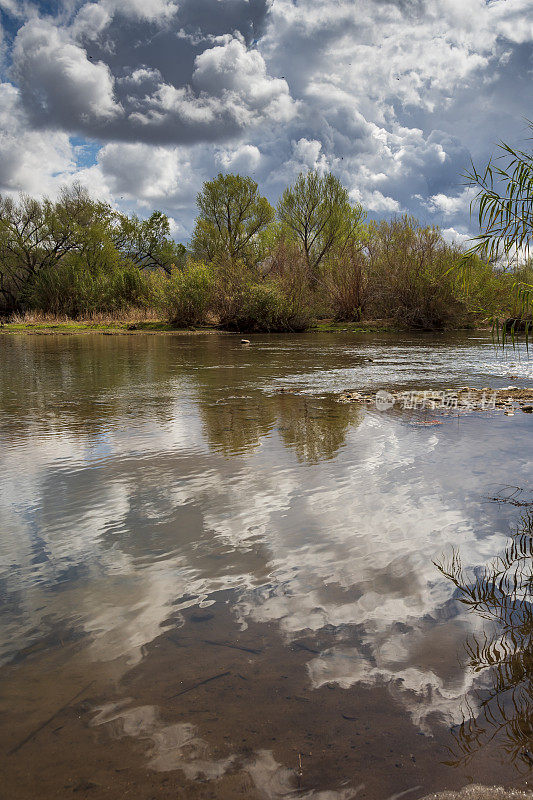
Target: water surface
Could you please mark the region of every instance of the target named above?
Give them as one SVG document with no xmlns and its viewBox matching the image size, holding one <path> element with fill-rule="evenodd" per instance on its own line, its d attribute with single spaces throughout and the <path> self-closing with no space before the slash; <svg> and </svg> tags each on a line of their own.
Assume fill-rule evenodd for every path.
<svg viewBox="0 0 533 800">
<path fill-rule="evenodd" d="M 346 334 L 255 336 L 249 348 L 232 335 L 1 336 L 0 431 L 0 625 L 1 745 L 9 797 L 106 797 L 260 798 L 305 797 L 317 800 L 382 799 L 408 791 L 411 798 L 473 782 L 525 787 L 530 767 L 525 758 L 511 759 L 497 734 L 465 760 L 453 756 L 454 732 L 465 716 L 477 716 L 487 677 L 469 669 L 463 644 L 484 625 L 464 608 L 433 562 L 459 547 L 465 567 L 482 565 L 501 551 L 516 524 L 516 509 L 486 501 L 503 485 L 531 485 L 533 415 L 388 413 L 336 401 L 341 389 L 533 386 L 533 370 L 524 348 L 502 353 L 485 334 L 370 336 Z"/>
</svg>

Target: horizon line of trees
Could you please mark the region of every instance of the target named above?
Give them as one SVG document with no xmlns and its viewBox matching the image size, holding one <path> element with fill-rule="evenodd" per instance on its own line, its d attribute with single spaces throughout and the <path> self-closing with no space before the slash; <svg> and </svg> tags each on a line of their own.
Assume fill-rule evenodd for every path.
<svg viewBox="0 0 533 800">
<path fill-rule="evenodd" d="M 531 281 L 532 261 L 513 268 L 512 274 L 473 252 L 468 257 L 468 281 L 459 267 L 466 260 L 463 248 L 445 241 L 438 227 L 423 225 L 408 215 L 380 222 L 370 221 L 360 203 L 351 203 L 346 189 L 333 174 L 301 173 L 293 184 L 284 190 L 275 208 L 260 194 L 258 184 L 250 177 L 223 173 L 205 183 L 197 198 L 198 215 L 188 249 L 172 240 L 168 218 L 157 210 L 146 220 L 119 212 L 106 203 L 94 200 L 80 184 L 62 189 L 57 200 L 0 197 L 0 313 L 6 316 L 30 310 L 76 318 L 99 312 L 127 313 L 129 309 L 153 308 L 175 325 L 191 326 L 209 322 L 235 330 L 304 330 L 320 317 L 352 322 L 373 316 L 411 327 L 436 329 L 466 325 L 478 318 L 516 312 L 512 286 L 516 280 Z"/>
</svg>

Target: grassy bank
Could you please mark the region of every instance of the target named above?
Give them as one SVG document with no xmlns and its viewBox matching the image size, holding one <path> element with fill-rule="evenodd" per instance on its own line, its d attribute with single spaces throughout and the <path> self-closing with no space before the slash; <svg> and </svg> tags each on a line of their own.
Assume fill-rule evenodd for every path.
<svg viewBox="0 0 533 800">
<path fill-rule="evenodd" d="M 175 333 L 190 334 L 196 332 L 216 332 L 217 328 L 211 325 L 199 326 L 195 328 L 178 328 L 163 320 L 139 321 L 133 322 L 112 320 L 108 321 L 98 321 L 78 319 L 74 320 L 60 320 L 24 321 L 8 322 L 0 326 L 0 334 L 13 334 L 17 333 L 36 334 L 74 334 L 91 333 L 133 335 L 141 333 Z"/>
<path fill-rule="evenodd" d="M 134 316 L 119 319 L 114 316 L 98 315 L 97 318 L 73 319 L 62 317 L 55 318 L 48 315 L 40 316 L 32 313 L 18 316 L 13 320 L 0 325 L 0 334 L 75 334 L 92 333 L 124 335 L 147 334 L 157 334 L 232 333 L 239 336 L 239 331 L 230 331 L 216 324 L 200 324 L 188 327 L 173 325 L 164 319 L 139 319 Z M 364 320 L 357 322 L 339 322 L 329 319 L 318 320 L 307 329 L 309 332 L 332 333 L 369 333 L 404 332 L 409 329 L 404 326 L 399 326 L 391 319 Z M 480 325 L 479 329 L 486 329 L 488 325 Z"/>
</svg>

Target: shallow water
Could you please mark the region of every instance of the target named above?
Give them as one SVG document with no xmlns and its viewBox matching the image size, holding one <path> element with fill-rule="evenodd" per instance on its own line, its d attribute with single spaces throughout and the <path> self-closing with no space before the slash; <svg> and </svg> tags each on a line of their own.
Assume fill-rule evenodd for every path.
<svg viewBox="0 0 533 800">
<path fill-rule="evenodd" d="M 533 386 L 533 369 L 524 347 L 502 353 L 485 334 L 370 336 L 346 334 L 255 336 L 247 348 L 234 336 L 5 336 L 1 338 L 0 431 L 0 737 L 8 797 L 106 797 L 260 798 L 302 797 L 324 800 L 387 798 L 406 791 L 413 798 L 474 783 L 526 788 L 531 767 L 526 758 L 511 759 L 499 734 L 464 761 L 453 752 L 453 732 L 464 716 L 477 716 L 487 676 L 473 674 L 466 662 L 464 643 L 484 622 L 466 611 L 433 562 L 459 547 L 465 567 L 482 565 L 501 551 L 516 523 L 516 509 L 487 501 L 504 485 L 531 486 L 533 415 L 495 412 L 454 415 L 394 410 L 388 413 L 336 401 L 342 389 Z"/>
</svg>

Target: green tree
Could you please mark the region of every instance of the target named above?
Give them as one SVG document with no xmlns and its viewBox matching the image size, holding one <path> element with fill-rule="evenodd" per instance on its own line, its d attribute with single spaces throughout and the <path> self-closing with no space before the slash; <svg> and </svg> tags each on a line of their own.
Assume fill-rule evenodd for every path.
<svg viewBox="0 0 533 800">
<path fill-rule="evenodd" d="M 351 206 L 347 191 L 333 174 L 329 173 L 323 176 L 314 171 L 299 175 L 294 185 L 285 189 L 278 203 L 277 210 L 278 219 L 300 243 L 304 253 L 312 279 L 317 280 L 318 267 L 331 251 L 336 248 L 341 254 L 348 244 L 357 234 L 359 228 L 365 217 L 365 213 L 359 204 Z"/>
<path fill-rule="evenodd" d="M 159 211 L 154 211 L 147 220 L 141 220 L 135 215 L 129 216 L 122 214 L 117 214 L 113 229 L 113 237 L 115 245 L 125 258 L 131 259 L 140 269 L 162 269 L 170 276 L 173 267 L 183 268 L 186 258 L 186 248 L 181 244 L 176 243 L 170 236 L 170 224 L 167 216 Z"/>
<path fill-rule="evenodd" d="M 80 184 L 62 189 L 56 203 L 47 198 L 41 201 L 22 195 L 18 201 L 0 197 L 0 295 L 4 312 L 9 312 L 18 309 L 30 287 L 40 273 L 53 269 L 69 254 L 81 251 L 91 226 L 104 221 L 108 213 L 106 205 L 92 201 L 87 192 Z"/>
<path fill-rule="evenodd" d="M 46 198 L 39 200 L 23 195 L 18 199 L 0 197 L 0 311 L 8 314 L 29 305 L 56 313 L 78 314 L 93 310 L 117 308 L 137 301 L 144 285 L 140 270 L 158 269 L 170 274 L 173 267 L 183 268 L 186 250 L 171 239 L 168 217 L 156 210 L 147 221 L 117 213 L 109 204 L 93 200 L 84 187 L 77 183 L 61 190 L 56 201 Z"/>
<path fill-rule="evenodd" d="M 191 248 L 195 258 L 211 261 L 218 257 L 226 257 L 233 261 L 242 260 L 249 266 L 253 266 L 261 260 L 264 251 L 260 245 L 259 236 L 274 218 L 274 211 L 267 199 L 259 195 L 257 183 L 249 177 L 220 173 L 215 179 L 205 182 L 196 200 L 199 214 L 193 234 Z"/>
</svg>

